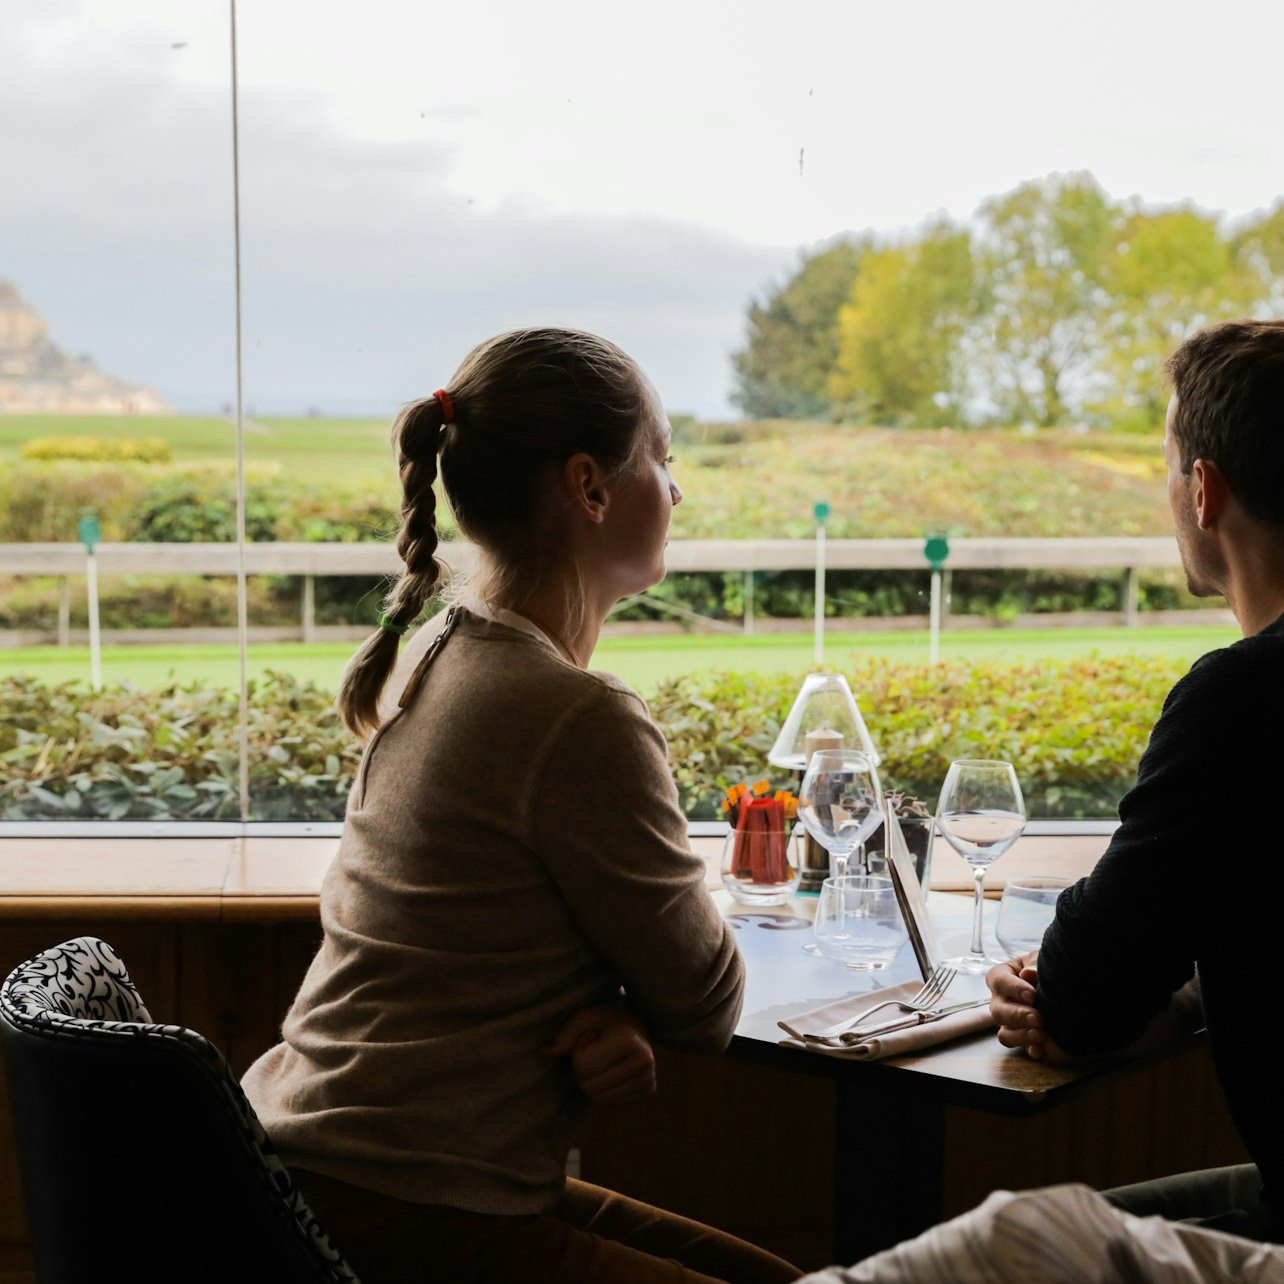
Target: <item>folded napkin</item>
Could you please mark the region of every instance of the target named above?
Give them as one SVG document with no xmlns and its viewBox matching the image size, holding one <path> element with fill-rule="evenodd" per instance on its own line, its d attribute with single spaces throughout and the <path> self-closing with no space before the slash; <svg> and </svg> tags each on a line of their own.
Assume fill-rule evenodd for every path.
<svg viewBox="0 0 1284 1284">
<path fill-rule="evenodd" d="M 847 1045 L 828 1045 L 808 1043 L 792 1036 L 780 1040 L 782 1045 L 849 1059 L 875 1060 L 907 1055 L 939 1044 L 994 1028 L 996 1024 L 987 1005 L 963 1010 L 933 1021 Z M 891 999 L 908 999 L 922 988 L 920 983 L 913 982 L 848 997 L 789 1019 L 788 1026 L 799 1034 L 818 1032 L 850 1019 Z M 870 1024 L 889 1022 L 899 1015 L 908 1018 L 911 1014 L 894 1007 L 884 1007 L 870 1017 Z M 948 994 L 935 1006 L 949 1006 L 966 1000 L 970 995 Z"/>
</svg>

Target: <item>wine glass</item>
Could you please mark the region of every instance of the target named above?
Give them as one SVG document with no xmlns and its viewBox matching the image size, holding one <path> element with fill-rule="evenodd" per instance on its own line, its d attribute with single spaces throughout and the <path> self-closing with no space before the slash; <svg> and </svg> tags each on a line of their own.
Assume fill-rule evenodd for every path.
<svg viewBox="0 0 1284 1284">
<path fill-rule="evenodd" d="M 848 875 L 824 880 L 818 901 L 814 929 L 818 952 L 852 970 L 867 971 L 883 969 L 891 963 L 907 939 L 907 932 L 891 879 L 859 875 Z"/>
<path fill-rule="evenodd" d="M 861 751 L 838 749 L 816 750 L 809 760 L 799 791 L 798 816 L 807 832 L 829 853 L 832 876 L 841 877 L 846 874 L 851 855 L 859 848 L 858 871 L 866 874 L 863 843 L 873 833 L 881 819 L 881 789 L 875 767 L 869 755 Z M 814 941 L 800 947 L 808 954 L 816 955 L 822 952 Z"/>
<path fill-rule="evenodd" d="M 1071 884 L 1069 879 L 1043 876 L 1007 880 L 1001 902 L 995 934 L 1000 944 L 1011 958 L 1017 958 L 1039 948 L 1045 931 L 1055 917 L 1056 903 L 1062 891 Z"/>
<path fill-rule="evenodd" d="M 1013 767 L 1008 761 L 965 759 L 952 762 L 939 798 L 936 818 L 938 827 L 951 846 L 973 867 L 974 905 L 971 948 L 969 954 L 947 961 L 962 972 L 986 972 L 993 962 L 985 955 L 982 942 L 982 928 L 985 874 L 991 864 L 1015 843 L 1025 829 L 1026 819 L 1022 792 Z"/>
<path fill-rule="evenodd" d="M 876 770 L 870 757 L 861 750 L 818 750 L 812 755 L 800 786 L 798 815 L 807 831 L 830 855 L 832 876 L 841 877 L 846 874 L 851 856 L 859 849 L 857 872 L 865 873 L 864 844 L 882 821 L 882 793 Z"/>
</svg>

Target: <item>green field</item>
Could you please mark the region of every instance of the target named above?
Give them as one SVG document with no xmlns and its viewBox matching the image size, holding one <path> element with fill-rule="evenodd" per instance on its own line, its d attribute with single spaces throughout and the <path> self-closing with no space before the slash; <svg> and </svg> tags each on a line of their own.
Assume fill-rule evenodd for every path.
<svg viewBox="0 0 1284 1284">
<path fill-rule="evenodd" d="M 805 673 L 814 663 L 812 635 L 799 632 L 739 638 L 721 635 L 604 638 L 594 656 L 593 667 L 611 671 L 645 693 L 665 678 L 705 670 Z M 1209 650 L 1231 643 L 1237 635 L 1233 629 L 1158 627 L 1134 630 L 1116 629 L 976 630 L 945 633 L 941 657 L 1012 663 L 1069 658 L 1096 652 L 1104 655 L 1135 654 L 1176 658 L 1191 662 Z M 152 688 L 172 681 L 234 686 L 240 681 L 236 647 L 192 645 L 107 648 L 103 654 L 103 681 Z M 250 676 L 270 669 L 283 670 L 333 689 L 356 644 L 298 644 L 253 645 L 248 656 Z M 928 658 L 928 635 L 920 631 L 828 634 L 824 664 L 842 670 L 854 652 L 925 664 Z M 89 679 L 88 649 L 43 647 L 0 651 L 0 674 L 30 673 L 48 684 Z"/>
<path fill-rule="evenodd" d="M 687 496 L 674 515 L 673 538 L 802 538 L 814 534 L 813 504 L 822 497 L 832 502 L 827 531 L 834 538 L 920 536 L 928 529 L 945 528 L 960 536 L 1162 535 L 1171 530 L 1158 434 L 1079 433 L 1050 429 L 1028 435 L 1012 429 L 905 430 L 787 421 L 685 427 L 675 446 L 675 475 Z M 247 461 L 287 479 L 338 491 L 369 487 L 394 502 L 398 491 L 385 420 L 331 418 L 252 419 L 246 426 Z M 0 465 L 18 460 L 23 442 L 37 436 L 161 437 L 172 445 L 174 465 L 234 460 L 235 428 L 227 417 L 0 415 Z M 128 512 L 101 514 L 128 530 Z M 165 477 L 166 465 L 154 465 L 156 478 Z"/>
<path fill-rule="evenodd" d="M 389 421 L 366 419 L 286 418 L 247 421 L 246 456 L 249 463 L 278 463 L 288 476 L 309 482 L 395 483 L 395 468 L 389 447 Z M 158 437 L 170 443 L 175 463 L 235 460 L 235 426 L 232 418 L 216 416 L 18 415 L 0 415 L 0 463 L 17 462 L 23 443 L 37 436 L 88 436 L 104 438 Z"/>
</svg>

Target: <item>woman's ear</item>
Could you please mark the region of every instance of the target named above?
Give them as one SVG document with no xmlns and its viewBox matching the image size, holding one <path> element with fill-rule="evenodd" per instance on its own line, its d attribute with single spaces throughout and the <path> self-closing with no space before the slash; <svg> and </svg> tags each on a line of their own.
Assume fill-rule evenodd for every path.
<svg viewBox="0 0 1284 1284">
<path fill-rule="evenodd" d="M 569 457 L 563 465 L 561 479 L 568 506 L 591 522 L 598 523 L 604 520 L 610 497 L 606 476 L 595 459 L 586 453 L 579 453 Z"/>
</svg>

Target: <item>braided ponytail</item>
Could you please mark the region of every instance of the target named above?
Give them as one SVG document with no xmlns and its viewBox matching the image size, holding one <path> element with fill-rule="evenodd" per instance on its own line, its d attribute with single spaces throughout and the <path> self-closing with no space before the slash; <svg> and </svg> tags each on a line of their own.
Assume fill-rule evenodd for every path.
<svg viewBox="0 0 1284 1284">
<path fill-rule="evenodd" d="M 439 540 L 436 524 L 434 484 L 437 476 L 437 456 L 446 421 L 446 409 L 436 396 L 409 403 L 396 418 L 392 430 L 403 493 L 401 508 L 402 523 L 395 544 L 405 567 L 384 598 L 380 626 L 350 661 L 343 676 L 336 705 L 348 728 L 363 738 L 378 728 L 378 699 L 397 661 L 399 638 L 418 617 L 448 571 L 436 554 Z"/>
</svg>

